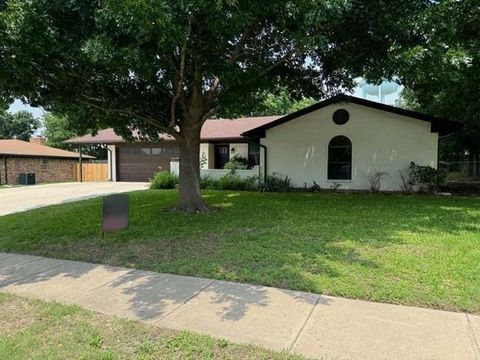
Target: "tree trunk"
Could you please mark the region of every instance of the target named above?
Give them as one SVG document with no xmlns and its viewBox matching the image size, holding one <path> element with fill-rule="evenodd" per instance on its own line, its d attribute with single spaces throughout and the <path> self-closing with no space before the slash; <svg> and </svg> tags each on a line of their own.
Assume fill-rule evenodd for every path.
<svg viewBox="0 0 480 360">
<path fill-rule="evenodd" d="M 200 161 L 199 157 L 200 149 L 200 128 L 199 130 L 184 132 L 182 134 L 182 139 L 179 139 L 179 153 L 180 157 L 179 168 L 179 196 L 176 208 L 181 211 L 190 212 L 206 212 L 210 210 L 201 196 L 200 187 Z"/>
</svg>

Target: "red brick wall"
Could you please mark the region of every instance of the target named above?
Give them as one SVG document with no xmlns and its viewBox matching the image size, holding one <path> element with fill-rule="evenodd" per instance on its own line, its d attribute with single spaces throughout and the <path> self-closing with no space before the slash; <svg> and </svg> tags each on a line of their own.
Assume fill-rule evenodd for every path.
<svg viewBox="0 0 480 360">
<path fill-rule="evenodd" d="M 8 184 L 17 184 L 18 182 L 20 173 L 36 173 L 36 183 L 47 182 L 58 182 L 73 181 L 73 165 L 79 162 L 75 159 L 63 159 L 23 157 L 7 157 L 7 172 Z M 0 158 L 0 180 L 2 184 L 5 184 L 5 171 L 3 158 Z"/>
</svg>

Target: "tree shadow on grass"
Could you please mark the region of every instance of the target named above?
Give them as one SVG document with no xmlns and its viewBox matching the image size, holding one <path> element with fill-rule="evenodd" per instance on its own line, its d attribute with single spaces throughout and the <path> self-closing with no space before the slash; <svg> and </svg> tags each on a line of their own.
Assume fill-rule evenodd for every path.
<svg viewBox="0 0 480 360">
<path fill-rule="evenodd" d="M 81 247 L 83 255 L 92 261 L 114 265 L 123 265 L 152 270 L 273 286 L 323 292 L 322 278 L 343 280 L 344 272 L 361 268 L 374 273 L 383 274 L 383 265 L 373 256 L 366 256 L 362 248 L 375 249 L 378 253 L 407 242 L 406 233 L 431 235 L 432 240 L 439 235 L 461 236 L 463 232 L 476 230 L 480 215 L 477 203 L 459 198 L 431 198 L 334 194 L 258 194 L 247 193 L 231 196 L 227 193 L 216 192 L 209 199 L 213 205 L 229 203 L 227 209 L 211 214 L 183 215 L 160 210 L 153 213 L 135 212 L 129 231 L 111 235 L 103 242 L 91 239 L 87 243 L 80 239 L 61 245 L 49 243 L 59 247 L 55 250 L 55 256 L 64 257 Z M 181 304 L 184 297 L 175 297 L 173 293 L 154 290 L 148 276 L 136 281 L 129 275 L 118 280 L 116 288 L 129 299 L 131 306 L 142 320 L 163 315 L 171 309 L 171 304 Z M 212 301 L 226 304 L 223 313 L 226 319 L 241 318 L 252 305 L 264 306 L 268 299 L 252 285 L 251 303 L 233 294 L 218 292 Z M 39 275 L 23 281 L 40 283 L 50 275 Z M 151 302 L 142 303 L 149 293 L 153 293 Z M 82 277 L 81 270 L 78 276 L 71 272 L 65 276 Z M 355 276 L 345 280 L 353 283 Z M 144 208 L 151 209 L 153 204 Z"/>
</svg>

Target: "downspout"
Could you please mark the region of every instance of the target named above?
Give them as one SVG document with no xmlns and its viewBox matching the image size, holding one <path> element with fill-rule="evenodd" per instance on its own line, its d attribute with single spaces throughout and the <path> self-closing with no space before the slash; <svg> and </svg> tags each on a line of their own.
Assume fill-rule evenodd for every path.
<svg viewBox="0 0 480 360">
<path fill-rule="evenodd" d="M 109 172 L 110 176 L 108 180 L 111 182 L 113 181 L 113 165 L 112 167 L 113 159 L 113 153 L 111 149 L 110 149 L 107 144 L 106 148 L 109 153 L 109 160 L 110 158 L 109 165 L 110 170 Z"/>
<path fill-rule="evenodd" d="M 7 165 L 7 157 L 5 156 L 3 157 L 4 161 L 4 165 L 5 181 L 5 185 L 8 185 L 8 179 L 7 170 L 8 172 Z"/>
<path fill-rule="evenodd" d="M 83 165 L 82 150 L 82 146 L 80 146 L 79 151 L 79 168 L 80 182 L 83 182 Z"/>
<path fill-rule="evenodd" d="M 259 146 L 264 149 L 264 171 L 263 182 L 266 182 L 267 174 L 267 147 L 264 145 L 260 143 L 259 142 Z"/>
</svg>

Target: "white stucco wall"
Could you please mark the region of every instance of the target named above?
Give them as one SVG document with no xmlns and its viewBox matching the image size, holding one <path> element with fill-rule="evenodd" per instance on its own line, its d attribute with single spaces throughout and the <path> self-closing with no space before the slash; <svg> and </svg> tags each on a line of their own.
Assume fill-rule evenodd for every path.
<svg viewBox="0 0 480 360">
<path fill-rule="evenodd" d="M 269 174 L 276 173 L 281 176 L 288 175 L 296 187 L 311 186 L 315 180 L 322 188 L 330 188 L 335 182 L 343 185 L 339 189 L 368 189 L 370 185 L 368 178 L 370 173 L 375 170 L 390 174 L 382 178 L 381 190 L 400 190 L 401 184 L 399 170 L 407 169 L 411 161 L 421 165 L 437 166 L 438 134 L 429 132 L 431 123 L 354 104 L 345 103 L 328 106 L 267 130 L 265 138 L 260 142 L 267 147 L 267 170 Z M 328 144 L 331 139 L 339 135 L 347 136 L 352 142 L 352 180 L 327 180 Z M 345 125 L 337 125 L 332 120 L 333 111 L 343 108 L 350 112 L 350 120 Z"/>
<path fill-rule="evenodd" d="M 229 144 L 230 152 L 230 159 L 231 159 L 235 156 L 239 156 L 248 159 L 248 143 L 231 143 Z"/>
<path fill-rule="evenodd" d="M 212 157 L 210 153 L 210 148 L 209 150 L 210 144 L 208 143 L 201 143 L 200 146 L 200 158 L 201 166 L 200 164 L 201 169 L 206 169 L 210 168 L 210 164 L 212 161 Z M 206 162 L 201 160 L 206 159 Z"/>
</svg>

